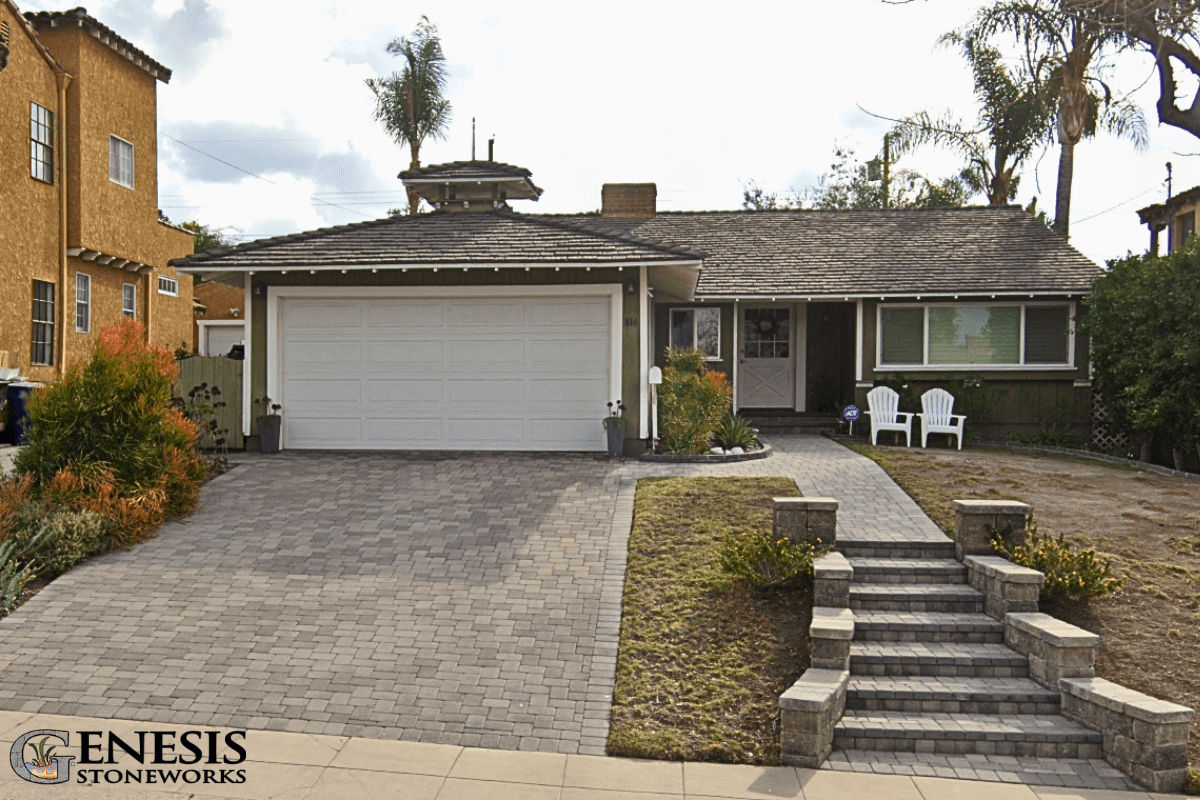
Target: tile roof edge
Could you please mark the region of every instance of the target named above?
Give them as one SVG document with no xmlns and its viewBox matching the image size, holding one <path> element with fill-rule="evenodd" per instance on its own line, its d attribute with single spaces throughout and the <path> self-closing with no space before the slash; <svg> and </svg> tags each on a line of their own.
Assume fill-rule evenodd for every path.
<svg viewBox="0 0 1200 800">
<path fill-rule="evenodd" d="M 216 257 L 230 254 L 251 251 L 275 244 L 319 238 L 355 228 L 372 227 L 390 223 L 398 224 L 408 217 L 388 217 L 314 229 L 313 230 L 256 239 L 229 247 L 215 248 L 191 254 L 171 261 L 172 266 L 206 261 Z"/>
<path fill-rule="evenodd" d="M 668 254 L 696 260 L 702 260 L 704 256 L 700 253 L 691 249 L 667 244 L 660 240 L 651 239 L 647 237 L 639 237 L 632 234 L 616 234 L 603 231 L 596 231 L 584 226 L 570 224 L 566 218 L 556 215 L 526 214 L 517 214 L 513 215 L 550 227 L 554 227 L 572 232 L 623 243 L 628 244 L 635 244 L 653 249 Z"/>
<path fill-rule="evenodd" d="M 79 26 L 88 28 L 99 41 L 146 72 L 164 83 L 169 83 L 173 71 L 150 56 L 131 42 L 86 12 L 82 6 L 64 11 L 55 11 L 23 12 L 23 16 L 28 22 L 36 27 L 39 22 L 46 22 L 52 25 L 56 19 L 76 19 Z M 123 54 L 119 46 L 123 46 L 128 52 Z M 110 41 L 105 41 L 104 37 L 109 37 Z M 148 70 L 147 65 L 153 68 Z"/>
</svg>

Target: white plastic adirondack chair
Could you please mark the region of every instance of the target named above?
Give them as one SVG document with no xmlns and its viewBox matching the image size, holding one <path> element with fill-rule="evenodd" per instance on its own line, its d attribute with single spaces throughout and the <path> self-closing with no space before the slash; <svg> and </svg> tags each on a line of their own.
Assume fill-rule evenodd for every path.
<svg viewBox="0 0 1200 800">
<path fill-rule="evenodd" d="M 943 433 L 957 436 L 959 451 L 962 447 L 963 429 L 966 416 L 952 414 L 954 397 L 944 389 L 936 388 L 922 394 L 922 413 L 917 415 L 922 419 L 922 448 L 926 447 L 929 433 Z"/>
<path fill-rule="evenodd" d="M 888 387 L 880 386 L 871 390 L 867 396 L 869 409 L 866 413 L 871 415 L 871 439 L 873 445 L 877 443 L 877 435 L 879 431 L 898 431 L 906 433 L 906 446 L 911 446 L 911 439 L 912 413 L 898 411 L 899 396 L 897 392 Z"/>
</svg>

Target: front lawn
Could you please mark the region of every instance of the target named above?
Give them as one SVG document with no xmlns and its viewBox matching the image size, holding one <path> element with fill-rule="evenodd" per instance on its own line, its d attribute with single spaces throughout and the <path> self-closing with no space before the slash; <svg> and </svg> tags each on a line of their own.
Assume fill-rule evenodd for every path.
<svg viewBox="0 0 1200 800">
<path fill-rule="evenodd" d="M 800 496 L 793 481 L 785 478 L 658 478 L 639 481 L 630 541 L 622 624 L 608 754 L 624 757 L 775 765 L 779 763 L 778 698 L 809 666 L 808 630 L 811 620 L 811 589 L 758 591 L 736 582 L 719 567 L 716 546 L 724 534 L 771 531 L 771 497 Z"/>
<path fill-rule="evenodd" d="M 1097 675 L 1161 699 L 1200 709 L 1200 482 L 1090 460 L 1036 453 L 980 449 L 961 451 L 854 445 L 850 448 L 876 461 L 943 530 L 951 531 L 955 522 L 951 502 L 956 499 L 1015 499 L 1033 506 L 1041 534 L 1061 535 L 1078 548 L 1094 547 L 1102 557 L 1112 559 L 1116 573 L 1129 578 L 1124 590 L 1116 594 L 1083 601 L 1043 604 L 1043 611 L 1103 636 Z M 1200 723 L 1192 726 L 1189 751 L 1192 764 L 1200 764 Z"/>
</svg>

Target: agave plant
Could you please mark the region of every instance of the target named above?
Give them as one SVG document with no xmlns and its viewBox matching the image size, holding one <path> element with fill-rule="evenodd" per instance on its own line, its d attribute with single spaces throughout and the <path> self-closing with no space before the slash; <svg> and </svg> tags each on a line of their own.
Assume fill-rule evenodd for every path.
<svg viewBox="0 0 1200 800">
<path fill-rule="evenodd" d="M 746 418 L 730 414 L 721 424 L 714 437 L 717 444 L 726 450 L 738 447 L 748 450 L 755 448 L 759 443 L 757 432 Z"/>
</svg>

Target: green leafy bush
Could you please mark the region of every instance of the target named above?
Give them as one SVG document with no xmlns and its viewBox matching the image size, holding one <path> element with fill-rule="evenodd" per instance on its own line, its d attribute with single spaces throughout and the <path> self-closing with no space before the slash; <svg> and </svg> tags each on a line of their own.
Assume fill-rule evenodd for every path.
<svg viewBox="0 0 1200 800">
<path fill-rule="evenodd" d="M 37 501 L 25 499 L 7 515 L 4 528 L 0 530 L 0 610 L 11 610 L 28 583 L 37 578 L 58 576 L 90 556 L 108 549 L 112 542 L 113 524 L 95 512 L 85 511 L 54 510 Z"/>
<path fill-rule="evenodd" d="M 1016 564 L 1043 572 L 1046 578 L 1042 590 L 1042 598 L 1048 600 L 1078 599 L 1102 596 L 1119 590 L 1126 579 L 1113 576 L 1112 561 L 1099 559 L 1093 547 L 1076 552 L 1064 538 L 1040 534 L 1035 520 L 1031 518 L 1025 546 L 1017 546 L 1011 541 L 1012 533 L 1011 528 L 993 532 L 991 543 L 995 552 Z"/>
<path fill-rule="evenodd" d="M 177 364 L 166 349 L 145 345 L 143 325 L 129 319 L 103 329 L 88 358 L 71 364 L 62 381 L 33 393 L 29 405 L 29 425 L 25 445 L 15 457 L 16 473 L 31 478 L 33 494 L 47 503 L 79 511 L 92 510 L 117 523 L 126 541 L 134 540 L 170 516 L 193 508 L 207 467 L 195 451 L 196 429 L 172 402 L 172 385 L 177 376 Z"/>
<path fill-rule="evenodd" d="M 724 571 L 758 588 L 779 588 L 801 585 L 811 581 L 813 574 L 813 559 L 826 552 L 807 542 L 796 544 L 785 538 L 775 539 L 768 533 L 743 533 L 735 535 L 726 534 L 718 544 L 719 563 Z"/>
<path fill-rule="evenodd" d="M 715 443 L 725 449 L 740 447 L 746 450 L 750 450 L 758 446 L 759 442 L 757 433 L 748 420 L 737 415 L 729 415 L 722 422 L 715 434 Z"/>
<path fill-rule="evenodd" d="M 1080 446 L 1081 442 L 1077 433 L 1068 427 L 1060 427 L 1057 423 L 1032 434 L 1009 434 L 1006 438 L 1009 443 L 1071 448 Z"/>
<path fill-rule="evenodd" d="M 732 405 L 732 391 L 723 373 L 708 371 L 703 352 L 691 348 L 667 349 L 662 383 L 658 391 L 660 450 L 667 453 L 702 454 L 709 450 L 713 437 Z"/>
</svg>

